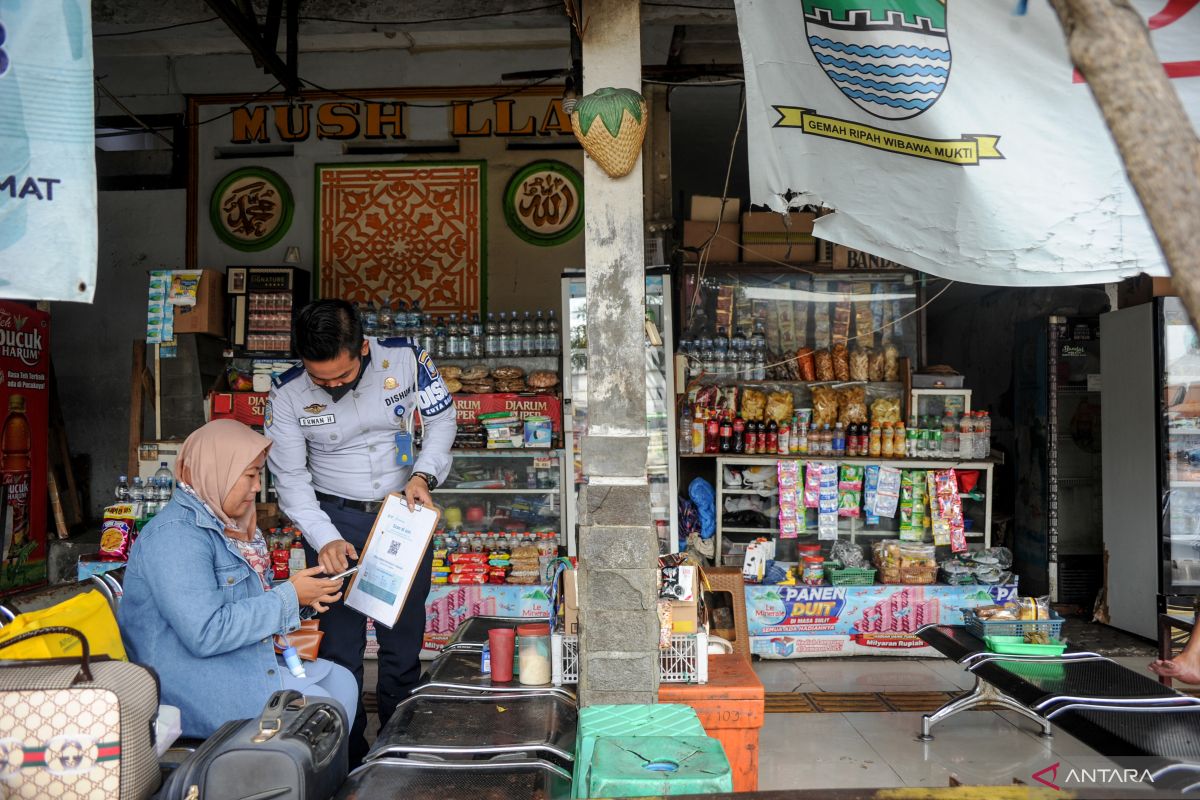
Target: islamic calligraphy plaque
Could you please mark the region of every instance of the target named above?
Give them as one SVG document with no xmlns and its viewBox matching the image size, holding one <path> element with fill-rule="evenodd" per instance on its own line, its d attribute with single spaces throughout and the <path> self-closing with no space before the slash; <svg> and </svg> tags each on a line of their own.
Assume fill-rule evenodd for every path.
<svg viewBox="0 0 1200 800">
<path fill-rule="evenodd" d="M 290 190 L 283 178 L 268 169 L 252 167 L 235 170 L 219 182 L 213 193 L 210 205 L 210 214 L 213 226 L 220 239 L 230 246 L 243 251 L 260 251 L 277 243 L 287 231 L 291 222 L 294 206 Z"/>
<path fill-rule="evenodd" d="M 465 161 L 448 163 L 414 162 L 391 164 L 333 164 L 317 166 L 317 260 L 319 296 L 344 298 L 353 302 L 387 298 L 418 301 L 425 312 L 437 315 L 479 311 L 485 267 L 485 218 L 486 162 Z"/>
<path fill-rule="evenodd" d="M 507 222 L 512 231 L 526 241 L 541 246 L 551 246 L 565 243 L 578 234 L 583 225 L 583 190 L 582 179 L 574 169 L 564 163 L 546 160 L 529 164 L 514 174 L 505 191 L 504 209 Z"/>
</svg>

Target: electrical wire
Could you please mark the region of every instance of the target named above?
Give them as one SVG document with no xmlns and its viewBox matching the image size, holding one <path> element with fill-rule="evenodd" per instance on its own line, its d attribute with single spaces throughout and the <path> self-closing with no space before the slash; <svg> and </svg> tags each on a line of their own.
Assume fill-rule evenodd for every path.
<svg viewBox="0 0 1200 800">
<path fill-rule="evenodd" d="M 513 96 L 546 83 L 560 76 L 556 75 L 549 75 L 496 95 L 483 98 L 472 98 L 459 102 L 465 102 L 469 104 L 484 103 Z M 363 103 L 378 103 L 380 100 L 372 100 L 356 96 L 340 90 L 327 88 L 307 79 L 300 78 L 301 83 L 318 90 Z M 452 108 L 457 103 L 417 103 L 404 101 L 404 106 L 414 108 Z"/>
<path fill-rule="evenodd" d="M 279 82 L 274 83 L 271 87 L 252 96 L 240 105 L 236 106 L 221 114 L 197 123 L 183 123 L 177 126 L 163 127 L 152 126 L 145 122 L 127 107 L 109 90 L 104 85 L 99 77 L 94 76 L 94 83 L 112 102 L 125 111 L 126 115 L 148 132 L 154 133 L 174 148 L 174 142 L 160 135 L 161 131 L 180 129 L 186 130 L 192 128 L 197 128 L 225 118 L 240 110 L 247 108 L 249 104 L 270 93 L 280 86 Z"/>
<path fill-rule="evenodd" d="M 537 11 L 550 10 L 561 6 L 557 3 L 553 3 L 505 11 L 478 13 L 480 14 L 401 20 L 362 20 L 345 18 L 303 15 L 299 16 L 299 21 L 312 22 L 325 22 L 371 26 L 396 26 L 433 24 L 441 22 L 452 22 L 511 16 Z M 104 38 L 130 36 L 163 31 L 204 24 L 219 20 L 217 16 L 207 18 L 141 29 L 94 34 L 94 38 Z"/>
<path fill-rule="evenodd" d="M 134 114 L 128 107 L 109 90 L 103 85 L 99 79 L 94 77 L 94 82 L 97 88 L 112 102 L 125 112 L 127 116 L 135 122 L 143 129 L 167 144 L 170 148 L 174 149 L 174 142 L 170 139 L 162 134 L 159 129 L 154 128 Z"/>
</svg>

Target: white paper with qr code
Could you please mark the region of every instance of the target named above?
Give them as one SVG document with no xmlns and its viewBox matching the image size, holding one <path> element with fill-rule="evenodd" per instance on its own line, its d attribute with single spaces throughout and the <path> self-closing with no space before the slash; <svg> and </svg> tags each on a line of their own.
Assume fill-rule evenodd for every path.
<svg viewBox="0 0 1200 800">
<path fill-rule="evenodd" d="M 423 558 L 440 515 L 436 508 L 418 507 L 410 511 L 402 494 L 392 494 L 384 502 L 359 560 L 359 571 L 352 577 L 344 603 L 389 628 L 395 624 L 404 606 L 414 579 L 423 567 Z"/>
</svg>

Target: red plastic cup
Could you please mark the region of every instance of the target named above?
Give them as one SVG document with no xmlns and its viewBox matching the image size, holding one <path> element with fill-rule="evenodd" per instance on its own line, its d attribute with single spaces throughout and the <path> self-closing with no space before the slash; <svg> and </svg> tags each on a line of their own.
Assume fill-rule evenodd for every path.
<svg viewBox="0 0 1200 800">
<path fill-rule="evenodd" d="M 515 641 L 515 631 L 510 628 L 495 628 L 488 631 L 492 682 L 502 683 L 511 682 L 513 678 L 513 672 Z"/>
</svg>

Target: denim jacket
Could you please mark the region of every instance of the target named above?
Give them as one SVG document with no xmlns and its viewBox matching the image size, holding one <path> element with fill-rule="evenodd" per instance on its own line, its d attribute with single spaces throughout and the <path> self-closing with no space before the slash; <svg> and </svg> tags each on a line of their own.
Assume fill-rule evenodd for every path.
<svg viewBox="0 0 1200 800">
<path fill-rule="evenodd" d="M 257 574 L 224 533 L 224 526 L 198 498 L 177 489 L 170 503 L 146 526 L 132 549 L 124 580 L 124 596 L 118 616 L 123 639 L 131 660 L 155 669 L 160 676 L 162 703 L 180 707 L 184 736 L 206 737 L 227 721 L 257 717 L 271 693 L 283 687 L 281 668 L 275 655 L 272 636 L 299 628 L 298 598 L 290 581 L 266 591 Z"/>
</svg>

